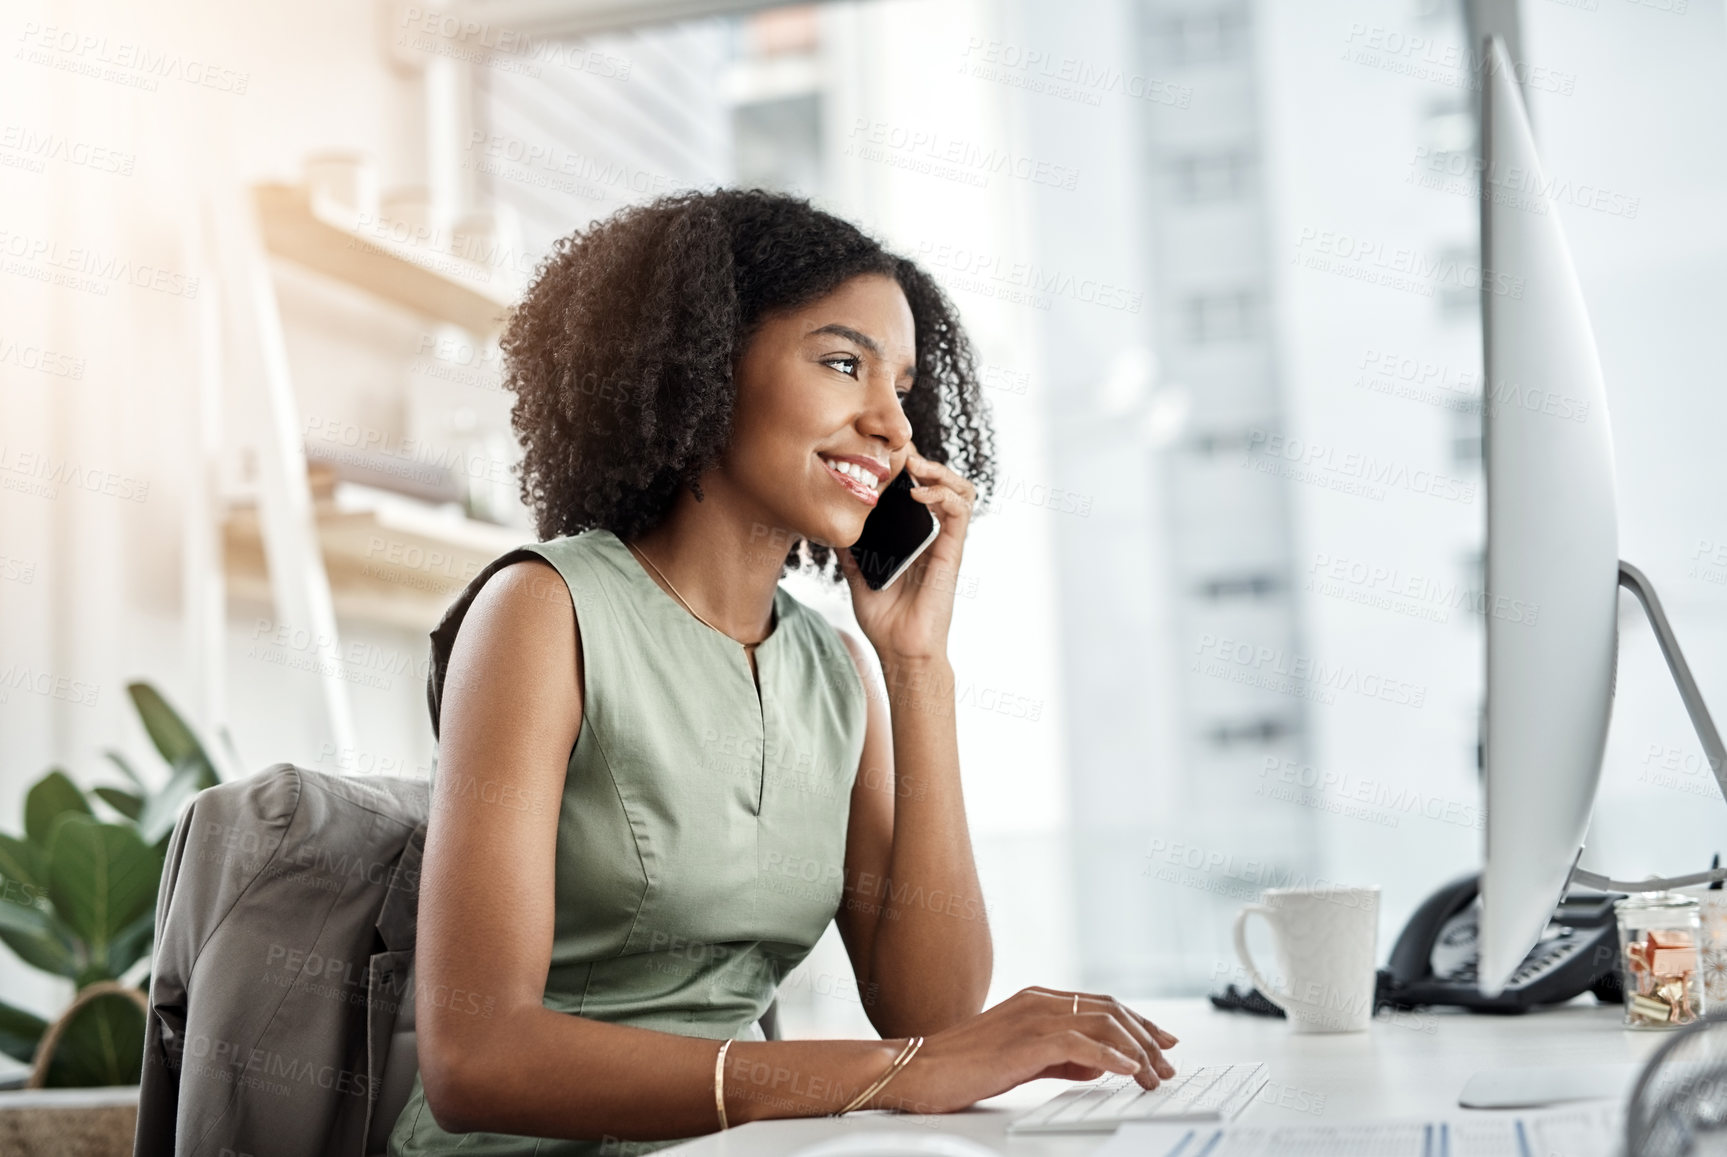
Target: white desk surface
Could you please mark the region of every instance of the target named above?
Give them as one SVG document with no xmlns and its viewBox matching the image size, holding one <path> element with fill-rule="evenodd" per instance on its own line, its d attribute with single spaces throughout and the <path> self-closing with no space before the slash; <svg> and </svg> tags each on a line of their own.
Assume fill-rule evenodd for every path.
<svg viewBox="0 0 1727 1157">
<path fill-rule="evenodd" d="M 1666 1033 L 1623 1029 L 1620 1005 L 1599 1006 L 1588 996 L 1564 1007 L 1504 1018 L 1445 1010 L 1381 1015 L 1366 1033 L 1296 1036 L 1284 1020 L 1214 1010 L 1204 999 L 1132 1000 L 1126 1002 L 1181 1039 L 1168 1055 L 1175 1065 L 1263 1060 L 1269 1067 L 1269 1083 L 1239 1119 L 1245 1122 L 1341 1122 L 1458 1113 L 1457 1097 L 1468 1078 L 1480 1069 L 1643 1061 L 1666 1037 Z M 785 1157 L 803 1146 L 847 1130 L 942 1130 L 981 1142 L 1010 1157 L 1079 1157 L 1093 1152 L 1109 1134 L 1007 1137 L 1005 1123 L 1072 1084 L 1064 1080 L 1034 1081 L 954 1114 L 911 1115 L 880 1111 L 855 1112 L 842 1119 L 800 1118 L 756 1122 L 662 1150 L 683 1157 Z"/>
</svg>

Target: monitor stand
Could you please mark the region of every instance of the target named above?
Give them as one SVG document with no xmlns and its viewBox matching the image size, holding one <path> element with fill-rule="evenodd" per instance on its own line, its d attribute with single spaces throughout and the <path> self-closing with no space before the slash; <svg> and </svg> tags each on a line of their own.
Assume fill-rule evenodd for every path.
<svg viewBox="0 0 1727 1157">
<path fill-rule="evenodd" d="M 1459 1104 L 1469 1108 L 1495 1108 L 1557 1104 L 1580 1099 L 1625 1097 L 1640 1065 L 1538 1066 L 1520 1070 L 1486 1070 L 1476 1073 L 1460 1095 Z M 1635 595 L 1646 613 L 1723 796 L 1727 798 L 1727 752 L 1651 583 L 1639 569 L 1621 559 L 1617 583 Z M 1654 878 L 1638 881 L 1621 881 L 1573 866 L 1571 883 L 1606 892 L 1645 892 L 1727 880 L 1727 868 L 1670 878 Z"/>
<path fill-rule="evenodd" d="M 1727 752 L 1654 589 L 1646 576 L 1632 564 L 1620 560 L 1618 584 L 1636 596 L 1647 616 L 1723 797 L 1727 799 Z M 1727 867 L 1685 876 L 1634 881 L 1621 881 L 1575 867 L 1570 875 L 1573 883 L 1603 891 L 1645 892 L 1727 880 Z"/>
</svg>

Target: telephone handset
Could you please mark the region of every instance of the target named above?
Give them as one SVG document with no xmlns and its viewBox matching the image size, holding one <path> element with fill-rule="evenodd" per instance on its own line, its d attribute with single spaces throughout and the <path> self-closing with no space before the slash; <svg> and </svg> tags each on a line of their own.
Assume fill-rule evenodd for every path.
<svg viewBox="0 0 1727 1157">
<path fill-rule="evenodd" d="M 1451 882 L 1434 893 L 1413 913 L 1378 978 L 1377 1005 L 1403 1009 L 1434 1005 L 1459 1006 L 1480 1012 L 1521 1013 L 1533 1007 L 1564 1002 L 1589 991 L 1602 1003 L 1622 1001 L 1618 965 L 1617 927 L 1613 907 L 1617 895 L 1585 892 L 1568 894 L 1560 903 L 1541 938 L 1497 997 L 1484 997 L 1477 986 L 1479 919 L 1479 876 L 1471 875 Z"/>
</svg>

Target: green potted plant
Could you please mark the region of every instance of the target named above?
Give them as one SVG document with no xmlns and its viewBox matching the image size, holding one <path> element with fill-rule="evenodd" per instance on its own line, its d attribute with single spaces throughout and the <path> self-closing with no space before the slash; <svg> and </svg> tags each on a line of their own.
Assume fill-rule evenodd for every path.
<svg viewBox="0 0 1727 1157">
<path fill-rule="evenodd" d="M 32 1067 L 29 1085 L 46 1089 L 135 1086 L 140 1078 L 147 1003 L 139 970 L 147 970 L 154 932 L 156 902 L 167 845 L 183 805 L 198 792 L 222 781 L 215 761 L 185 721 L 151 685 L 137 681 L 126 688 L 153 745 L 168 766 L 167 778 L 153 790 L 125 757 L 111 749 L 104 753 L 121 781 L 83 790 L 60 768 L 49 770 L 26 794 L 22 834 L 0 834 L 0 939 L 23 963 L 74 983 L 75 999 L 53 1023 L 0 1000 L 0 1051 Z M 21 1115 L 6 1111 L 30 1093 L 0 1094 L 0 1150 L 27 1143 Z"/>
</svg>

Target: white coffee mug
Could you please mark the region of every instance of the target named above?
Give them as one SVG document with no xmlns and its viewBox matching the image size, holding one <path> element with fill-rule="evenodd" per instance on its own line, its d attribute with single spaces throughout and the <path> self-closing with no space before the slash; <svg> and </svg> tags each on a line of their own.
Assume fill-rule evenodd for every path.
<svg viewBox="0 0 1727 1157">
<path fill-rule="evenodd" d="M 1379 898 L 1379 887 L 1337 887 L 1267 889 L 1260 903 L 1246 905 L 1237 915 L 1234 928 L 1235 947 L 1241 962 L 1257 988 L 1287 1013 L 1293 1031 L 1304 1033 L 1365 1031 L 1373 1017 Z M 1252 915 L 1261 915 L 1272 929 L 1281 985 L 1269 984 L 1256 967 L 1246 942 L 1246 921 Z"/>
</svg>

